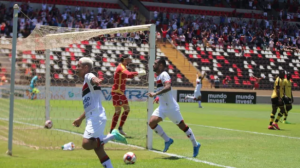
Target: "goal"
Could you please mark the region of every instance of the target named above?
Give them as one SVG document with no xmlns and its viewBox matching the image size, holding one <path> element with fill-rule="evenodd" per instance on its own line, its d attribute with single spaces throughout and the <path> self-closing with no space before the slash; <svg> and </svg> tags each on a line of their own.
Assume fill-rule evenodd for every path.
<svg viewBox="0 0 300 168">
<path fill-rule="evenodd" d="M 85 120 L 79 128 L 73 127 L 72 123 L 83 111 L 82 99 L 81 95 L 82 87 L 82 81 L 76 75 L 76 65 L 78 60 L 82 57 L 90 57 L 94 62 L 94 66 L 93 71 L 98 77 L 103 79 L 102 87 L 102 102 L 106 111 L 107 119 L 105 134 L 110 132 L 111 120 L 114 114 L 114 108 L 112 104 L 111 87 L 113 84 L 113 77 L 116 67 L 119 63 L 119 58 L 123 55 L 129 55 L 133 62 L 127 67 L 131 71 L 137 71 L 143 69 L 147 70 L 147 75 L 139 78 L 128 79 L 125 92 L 131 109 L 126 122 L 123 128 L 128 136 L 128 143 L 132 145 L 144 147 L 152 149 L 152 130 L 148 127 L 147 122 L 153 111 L 153 99 L 147 97 L 146 93 L 154 90 L 154 82 L 153 65 L 156 53 L 155 42 L 155 25 L 145 25 L 105 29 L 73 29 L 40 25 L 35 28 L 27 38 L 18 38 L 16 43 L 17 49 L 17 55 L 11 55 L 12 49 L 13 39 L 0 39 L 0 46 L 3 56 L 3 60 L 7 63 L 0 66 L 5 66 L 7 81 L 4 85 L 0 86 L 0 139 L 5 140 L 12 144 L 24 145 L 39 149 L 60 149 L 62 145 L 69 142 L 73 142 L 77 148 L 81 148 L 81 142 L 85 124 Z M 32 95 L 29 85 L 31 80 L 34 75 L 39 76 L 36 85 L 40 93 Z M 13 129 L 8 129 L 9 121 L 9 102 L 13 102 Z M 113 149 L 120 148 L 129 148 L 116 143 L 109 143 L 105 147 Z M 50 119 L 53 123 L 52 129 L 45 129 L 44 126 L 45 121 Z M 8 66 L 13 59 L 17 59 L 14 65 L 15 70 L 15 74 L 9 74 L 12 67 Z M 14 96 L 10 97 L 10 87 L 15 79 Z M 6 138 L 13 133 L 13 139 Z M 119 120 L 116 128 L 118 128 L 121 118 L 121 114 Z"/>
</svg>

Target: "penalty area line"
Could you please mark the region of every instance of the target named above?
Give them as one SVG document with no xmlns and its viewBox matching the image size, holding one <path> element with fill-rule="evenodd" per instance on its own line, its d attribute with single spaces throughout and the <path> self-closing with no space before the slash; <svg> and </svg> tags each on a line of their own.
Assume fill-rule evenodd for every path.
<svg viewBox="0 0 300 168">
<path fill-rule="evenodd" d="M 202 163 L 213 166 L 225 168 L 236 168 L 234 167 L 222 165 L 207 161 L 194 158 L 192 158 L 184 156 L 171 153 L 165 153 L 160 151 L 150 150 L 146 149 L 146 148 L 134 145 L 128 144 L 124 144 L 110 141 L 109 143 L 116 144 L 124 146 L 127 146 L 136 148 L 146 150 L 163 155 L 165 155 L 175 157 L 182 159 L 190 160 L 191 161 L 195 162 Z M 58 131 L 72 134 L 80 136 L 82 136 L 82 134 L 75 132 L 65 130 L 61 129 L 52 128 L 52 130 L 54 130 Z M 43 128 L 43 126 L 38 125 L 24 122 L 16 121 L 14 121 L 14 123 L 23 124 L 38 127 Z M 0 118 L 0 120 L 8 121 L 8 119 L 4 118 Z"/>
</svg>

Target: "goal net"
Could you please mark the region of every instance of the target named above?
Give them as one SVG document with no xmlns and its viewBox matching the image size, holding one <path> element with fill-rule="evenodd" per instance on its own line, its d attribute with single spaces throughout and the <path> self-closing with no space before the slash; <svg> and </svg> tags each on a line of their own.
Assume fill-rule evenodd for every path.
<svg viewBox="0 0 300 168">
<path fill-rule="evenodd" d="M 153 109 L 151 100 L 147 98 L 146 94 L 149 90 L 153 91 L 153 71 L 147 67 L 152 67 L 155 55 L 155 39 L 150 38 L 153 32 L 155 38 L 155 26 L 151 25 L 136 26 L 107 29 L 88 29 L 74 29 L 58 27 L 44 26 L 37 26 L 27 38 L 18 38 L 17 43 L 17 47 L 14 100 L 13 144 L 17 144 L 44 149 L 60 149 L 61 146 L 69 142 L 73 142 L 77 148 L 81 148 L 82 135 L 85 128 L 85 119 L 79 128 L 73 126 L 72 122 L 82 114 L 84 110 L 82 103 L 82 88 L 83 82 L 76 74 L 76 66 L 80 57 L 89 57 L 94 61 L 93 73 L 103 80 L 101 87 L 101 93 L 102 103 L 105 109 L 107 118 L 106 128 L 104 134 L 108 134 L 110 130 L 111 124 L 115 111 L 112 101 L 111 88 L 114 82 L 114 73 L 120 61 L 120 57 L 127 54 L 133 62 L 127 66 L 129 71 L 133 71 L 146 70 L 147 75 L 142 77 L 136 77 L 127 80 L 125 94 L 128 99 L 130 108 L 130 112 L 123 127 L 124 133 L 126 131 L 128 144 L 151 148 L 151 135 L 152 131 L 148 130 L 147 121 L 148 115 L 147 108 L 151 114 Z M 10 68 L 12 39 L 1 38 L 0 43 L 2 58 L 4 62 L 1 66 L 6 80 L 0 87 L 0 140 L 7 140 L 8 128 L 10 79 Z M 105 148 L 117 149 L 115 148 L 129 148 L 115 143 L 108 143 Z M 31 86 L 31 82 L 35 75 L 38 77 L 35 87 L 39 92 L 35 93 Z M 44 124 L 49 118 L 53 124 L 52 129 L 45 129 Z M 121 120 L 123 108 L 116 126 L 117 129 Z M 147 136 L 150 141 L 147 142 Z"/>
</svg>

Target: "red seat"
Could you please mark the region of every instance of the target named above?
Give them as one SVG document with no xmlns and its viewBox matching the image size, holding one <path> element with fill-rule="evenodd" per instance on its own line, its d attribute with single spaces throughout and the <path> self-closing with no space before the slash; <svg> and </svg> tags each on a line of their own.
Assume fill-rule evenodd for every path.
<svg viewBox="0 0 300 168">
<path fill-rule="evenodd" d="M 72 70 L 76 70 L 77 69 L 75 65 L 72 65 L 71 68 Z"/>
<path fill-rule="evenodd" d="M 294 88 L 295 87 L 298 87 L 297 83 L 293 83 Z"/>
<path fill-rule="evenodd" d="M 55 72 L 54 77 L 55 79 L 59 79 L 59 75 L 56 73 Z"/>
<path fill-rule="evenodd" d="M 177 77 L 178 78 L 182 79 L 181 73 L 180 75 L 178 72 Z"/>
<path fill-rule="evenodd" d="M 31 64 L 31 68 L 36 69 L 36 64 Z"/>
<path fill-rule="evenodd" d="M 40 60 L 40 64 L 45 64 L 45 60 Z"/>
<path fill-rule="evenodd" d="M 175 68 L 171 65 L 169 65 L 168 68 L 173 70 Z"/>
<path fill-rule="evenodd" d="M 228 60 L 224 60 L 225 64 L 229 64 L 229 61 Z"/>
<path fill-rule="evenodd" d="M 107 62 L 107 58 L 105 57 L 103 57 L 102 60 L 103 62 Z"/>
<path fill-rule="evenodd" d="M 68 74 L 73 75 L 73 71 L 69 69 L 68 72 Z"/>
<path fill-rule="evenodd" d="M 76 60 L 75 56 L 71 56 L 70 59 L 71 57 L 71 61 L 76 61 Z"/>
<path fill-rule="evenodd" d="M 143 60 L 145 60 L 145 57 L 142 55 L 140 55 L 140 59 Z"/>
<path fill-rule="evenodd" d="M 110 63 L 111 66 L 114 67 L 115 67 L 115 64 L 114 63 Z"/>
</svg>

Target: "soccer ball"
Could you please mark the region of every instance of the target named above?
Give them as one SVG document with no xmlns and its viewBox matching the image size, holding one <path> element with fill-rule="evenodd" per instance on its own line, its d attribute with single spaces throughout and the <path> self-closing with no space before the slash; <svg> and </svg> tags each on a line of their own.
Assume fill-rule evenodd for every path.
<svg viewBox="0 0 300 168">
<path fill-rule="evenodd" d="M 127 164 L 134 164 L 136 161 L 136 155 L 132 152 L 127 152 L 123 157 L 123 161 Z"/>
<path fill-rule="evenodd" d="M 52 128 L 53 124 L 51 120 L 47 120 L 45 123 L 45 128 L 50 129 Z"/>
</svg>

